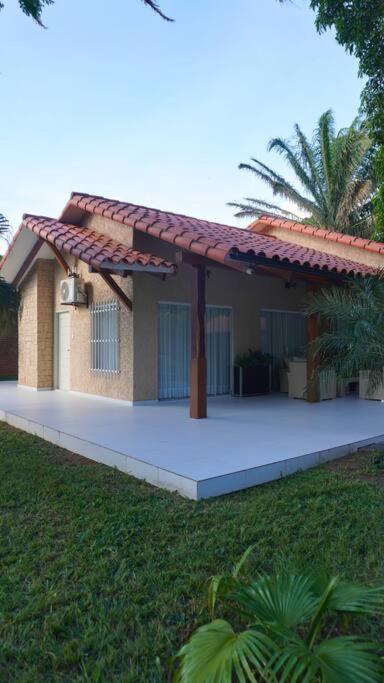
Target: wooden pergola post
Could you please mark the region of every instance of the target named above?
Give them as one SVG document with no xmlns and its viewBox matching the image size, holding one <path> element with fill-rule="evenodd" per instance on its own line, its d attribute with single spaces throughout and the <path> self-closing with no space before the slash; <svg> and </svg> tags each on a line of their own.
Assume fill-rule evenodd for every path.
<svg viewBox="0 0 384 683">
<path fill-rule="evenodd" d="M 206 288 L 206 269 L 204 265 L 197 264 L 192 266 L 192 314 L 191 318 L 192 328 L 190 378 L 190 417 L 196 419 L 207 418 L 207 388 L 205 346 L 205 310 Z"/>
<path fill-rule="evenodd" d="M 308 341 L 307 356 L 307 401 L 311 403 L 320 402 L 320 393 L 319 380 L 316 376 L 318 365 L 318 360 L 314 353 L 314 343 L 319 335 L 319 314 L 310 314 L 307 318 L 307 337 Z M 307 292 L 309 293 L 314 290 L 314 286 L 307 285 Z"/>
</svg>

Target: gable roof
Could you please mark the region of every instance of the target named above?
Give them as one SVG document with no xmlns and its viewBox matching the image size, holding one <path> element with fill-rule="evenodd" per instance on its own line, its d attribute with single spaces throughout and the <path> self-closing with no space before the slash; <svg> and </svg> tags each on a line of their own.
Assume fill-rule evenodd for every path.
<svg viewBox="0 0 384 683">
<path fill-rule="evenodd" d="M 176 271 L 177 266 L 169 261 L 151 254 L 133 249 L 106 236 L 90 229 L 61 222 L 51 218 L 25 214 L 21 225 L 0 265 L 1 270 L 5 265 L 5 272 L 8 281 L 13 280 L 13 268 L 7 273 L 7 263 L 10 255 L 13 251 L 15 245 L 26 231 L 32 232 L 38 238 L 33 242 L 27 241 L 24 258 L 37 243 L 39 239 L 44 240 L 58 249 L 78 258 L 97 270 L 101 268 L 112 270 L 114 266 L 119 269 L 132 270 L 137 266 L 149 272 L 167 273 L 171 274 Z M 16 271 L 20 264 L 16 264 Z"/>
<path fill-rule="evenodd" d="M 66 224 L 51 218 L 25 215 L 22 224 L 43 239 L 55 245 L 57 249 L 62 250 L 77 257 L 91 266 L 98 269 L 110 264 L 127 266 L 127 269 L 137 264 L 143 267 L 150 267 L 157 269 L 167 270 L 171 273 L 176 270 L 176 266 L 168 260 L 130 248 L 104 235 L 84 227 Z"/>
<path fill-rule="evenodd" d="M 352 260 L 300 245 L 249 230 L 149 208 L 98 196 L 74 192 L 62 215 L 62 220 L 71 213 L 73 206 L 85 212 L 100 215 L 167 242 L 198 255 L 229 265 L 236 259 L 254 261 L 255 257 L 277 265 L 297 266 L 324 274 L 355 275 L 362 276 L 375 273 L 377 269 Z"/>
</svg>

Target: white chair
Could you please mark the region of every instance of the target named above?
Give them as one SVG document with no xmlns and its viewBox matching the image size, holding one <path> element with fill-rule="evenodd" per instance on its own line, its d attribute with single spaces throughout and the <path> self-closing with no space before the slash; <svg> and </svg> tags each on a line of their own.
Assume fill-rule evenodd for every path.
<svg viewBox="0 0 384 683">
<path fill-rule="evenodd" d="M 308 382 L 307 377 L 307 360 L 305 359 L 294 358 L 293 360 L 289 361 L 288 382 L 288 396 L 291 398 L 306 399 L 306 391 Z M 320 373 L 319 386 L 320 400 L 327 400 L 336 398 L 336 377 L 335 373 Z"/>
<path fill-rule="evenodd" d="M 359 399 L 378 400 L 384 400 L 384 372 L 383 375 L 383 382 L 371 392 L 369 392 L 369 373 L 366 371 L 360 371 L 359 376 Z"/>
</svg>

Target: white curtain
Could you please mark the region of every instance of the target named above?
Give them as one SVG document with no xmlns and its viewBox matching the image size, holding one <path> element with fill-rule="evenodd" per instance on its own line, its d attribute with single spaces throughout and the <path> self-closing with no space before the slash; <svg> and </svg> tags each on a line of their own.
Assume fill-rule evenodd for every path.
<svg viewBox="0 0 384 683">
<path fill-rule="evenodd" d="M 174 399 L 183 398 L 189 395 L 189 383 L 191 348 L 191 315 L 190 306 L 186 304 L 160 303 L 159 309 L 159 399 Z"/>
<path fill-rule="evenodd" d="M 206 346 L 207 368 L 207 391 L 208 395 L 221 395 L 230 393 L 230 355 L 231 333 L 231 310 L 227 308 L 221 307 L 208 306 L 206 310 Z"/>
<path fill-rule="evenodd" d="M 160 303 L 159 310 L 159 399 L 176 399 L 189 397 L 190 375 L 191 341 L 191 309 L 190 304 Z M 206 313 L 206 345 L 207 367 L 207 393 L 211 395 L 226 394 L 230 392 L 231 352 L 231 309 L 224 307 L 207 306 Z"/>
<path fill-rule="evenodd" d="M 272 374 L 272 385 L 276 390 L 279 386 L 279 369 L 282 365 L 284 360 L 295 356 L 302 357 L 306 355 L 307 340 L 306 319 L 304 315 L 298 312 L 278 311 L 263 310 L 260 312 L 261 332 L 261 351 L 273 355 Z"/>
</svg>

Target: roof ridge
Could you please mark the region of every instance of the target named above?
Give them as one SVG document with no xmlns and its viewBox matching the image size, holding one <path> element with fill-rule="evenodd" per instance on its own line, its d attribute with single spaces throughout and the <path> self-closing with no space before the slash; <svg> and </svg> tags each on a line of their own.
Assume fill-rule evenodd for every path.
<svg viewBox="0 0 384 683">
<path fill-rule="evenodd" d="M 374 269 L 356 260 L 330 255 L 326 251 L 292 244 L 289 240 L 280 239 L 254 231 L 226 225 L 142 206 L 87 193 L 73 192 L 68 204 L 88 213 L 96 214 L 175 245 L 180 248 L 228 265 L 231 261 L 231 254 L 237 252 L 277 261 L 308 267 L 321 271 L 336 272 L 344 274 L 358 274 L 372 272 Z"/>
</svg>

